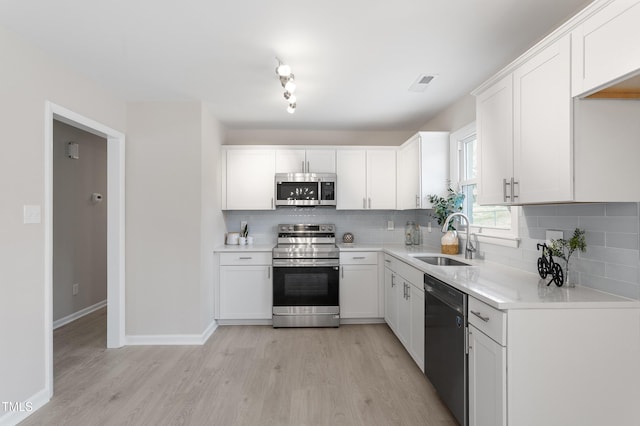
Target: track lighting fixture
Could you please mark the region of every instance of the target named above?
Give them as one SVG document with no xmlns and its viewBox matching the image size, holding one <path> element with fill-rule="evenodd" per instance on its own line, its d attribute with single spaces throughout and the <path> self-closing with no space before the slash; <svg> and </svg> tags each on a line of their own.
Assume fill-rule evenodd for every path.
<svg viewBox="0 0 640 426">
<path fill-rule="evenodd" d="M 283 63 L 280 59 L 276 57 L 278 64 L 275 71 L 279 78 L 281 85 L 284 89 L 284 97 L 288 104 L 287 111 L 292 115 L 295 111 L 297 103 L 297 98 L 295 94 L 296 88 L 295 76 L 291 71 L 291 67 L 288 65 Z"/>
</svg>

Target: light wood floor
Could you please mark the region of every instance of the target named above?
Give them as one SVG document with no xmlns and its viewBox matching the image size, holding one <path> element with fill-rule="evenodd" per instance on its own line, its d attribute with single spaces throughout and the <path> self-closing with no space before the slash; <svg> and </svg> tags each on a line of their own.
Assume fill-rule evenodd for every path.
<svg viewBox="0 0 640 426">
<path fill-rule="evenodd" d="M 265 326 L 220 326 L 204 346 L 158 346 L 106 349 L 106 308 L 54 331 L 54 397 L 48 404 L 24 421 L 24 425 L 163 425 L 167 424 L 218 425 L 456 425 L 455 420 L 441 402 L 430 384 L 386 325 L 346 325 L 336 329 L 275 329 Z"/>
</svg>

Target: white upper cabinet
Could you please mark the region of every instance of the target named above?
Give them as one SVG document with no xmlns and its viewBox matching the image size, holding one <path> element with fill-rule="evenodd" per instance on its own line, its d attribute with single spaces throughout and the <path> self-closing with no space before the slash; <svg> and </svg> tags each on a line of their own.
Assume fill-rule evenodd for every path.
<svg viewBox="0 0 640 426">
<path fill-rule="evenodd" d="M 379 149 L 337 149 L 337 209 L 348 210 L 381 209 L 395 210 L 396 206 L 396 187 L 395 183 L 396 173 L 395 148 L 381 148 Z"/>
<path fill-rule="evenodd" d="M 479 177 L 479 203 L 484 204 L 520 204 L 573 201 L 572 110 L 570 71 L 570 36 L 566 35 L 529 59 L 511 73 L 477 95 L 477 124 L 480 156 Z"/>
<path fill-rule="evenodd" d="M 307 173 L 336 173 L 336 149 L 297 149 L 281 148 L 276 150 L 276 173 L 306 172 Z"/>
<path fill-rule="evenodd" d="M 480 204 L 503 204 L 508 202 L 506 187 L 507 182 L 513 175 L 513 75 L 509 74 L 476 97 L 476 120 L 479 156 L 478 172 L 479 184 L 479 191 L 478 200 Z"/>
<path fill-rule="evenodd" d="M 271 149 L 223 149 L 222 188 L 222 210 L 269 210 L 274 209 L 275 150 Z"/>
<path fill-rule="evenodd" d="M 513 75 L 514 89 L 514 181 L 513 196 L 516 203 L 534 203 L 571 201 L 573 196 L 572 117 L 570 36 L 566 35 L 549 46 L 515 70 Z"/>
<path fill-rule="evenodd" d="M 573 52 L 572 71 L 572 95 L 577 97 L 599 89 L 640 70 L 640 0 L 618 0 L 611 3 L 581 24 L 572 33 Z"/>
<path fill-rule="evenodd" d="M 371 149 L 366 151 L 367 161 L 367 172 L 366 176 L 367 182 L 367 207 L 370 209 L 379 209 L 396 210 L 396 154 L 395 150 L 389 149 Z"/>
<path fill-rule="evenodd" d="M 449 173 L 448 169 L 449 161 L 448 152 L 449 132 L 419 132 L 401 146 L 397 152 L 397 208 L 401 210 L 430 208 L 431 204 L 426 200 L 429 194 L 445 195 Z"/>
</svg>

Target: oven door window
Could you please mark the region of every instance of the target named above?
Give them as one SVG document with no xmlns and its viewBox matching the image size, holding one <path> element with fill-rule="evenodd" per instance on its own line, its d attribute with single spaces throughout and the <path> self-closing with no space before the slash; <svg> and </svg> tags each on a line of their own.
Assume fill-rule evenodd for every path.
<svg viewBox="0 0 640 426">
<path fill-rule="evenodd" d="M 282 182 L 277 184 L 277 200 L 300 200 L 315 201 L 319 200 L 318 187 L 318 182 Z"/>
<path fill-rule="evenodd" d="M 273 296 L 273 302 L 274 306 L 339 306 L 339 289 L 338 285 L 339 279 L 338 267 L 274 267 Z"/>
</svg>

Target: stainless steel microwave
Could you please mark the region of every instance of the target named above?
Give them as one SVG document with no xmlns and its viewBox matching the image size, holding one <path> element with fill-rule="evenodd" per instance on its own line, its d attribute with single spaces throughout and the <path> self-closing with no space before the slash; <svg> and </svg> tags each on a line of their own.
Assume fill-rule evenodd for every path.
<svg viewBox="0 0 640 426">
<path fill-rule="evenodd" d="M 277 173 L 275 176 L 275 206 L 336 206 L 336 173 Z"/>
</svg>

